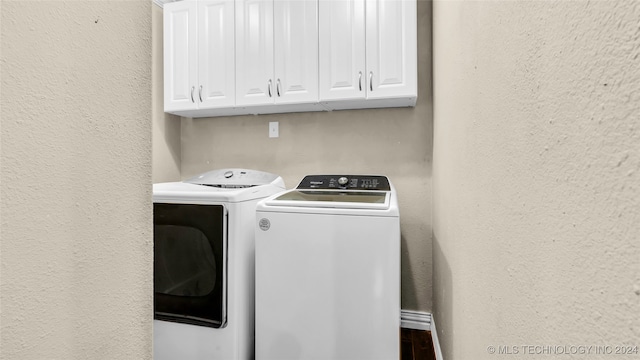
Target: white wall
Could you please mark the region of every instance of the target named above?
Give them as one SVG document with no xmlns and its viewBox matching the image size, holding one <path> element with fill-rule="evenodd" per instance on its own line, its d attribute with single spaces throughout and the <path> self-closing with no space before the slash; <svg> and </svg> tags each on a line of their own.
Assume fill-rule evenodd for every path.
<svg viewBox="0 0 640 360">
<path fill-rule="evenodd" d="M 163 82 L 163 9 L 155 4 L 152 8 L 152 58 L 154 59 L 152 63 L 152 108 L 153 166 L 152 179 L 153 183 L 176 181 L 180 181 L 181 147 L 180 139 L 181 131 L 180 117 L 173 115 L 164 113 Z"/>
<path fill-rule="evenodd" d="M 489 346 L 516 346 L 522 357 L 525 345 L 640 345 L 640 26 L 640 1 L 434 1 L 434 306 L 441 344 L 446 359 L 498 359 L 487 350 Z M 612 356 L 591 356 L 587 358 L 608 358 Z"/>
<path fill-rule="evenodd" d="M 152 303 L 151 130 L 151 1 L 1 1 L 1 118 L 0 185 L 1 204 L 0 359 L 151 359 Z"/>
</svg>

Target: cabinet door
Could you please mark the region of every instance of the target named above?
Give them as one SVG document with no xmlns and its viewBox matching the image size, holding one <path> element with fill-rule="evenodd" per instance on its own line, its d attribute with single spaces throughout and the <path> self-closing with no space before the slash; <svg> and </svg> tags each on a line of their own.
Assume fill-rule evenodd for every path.
<svg viewBox="0 0 640 360">
<path fill-rule="evenodd" d="M 235 77 L 234 6 L 234 0 L 205 0 L 198 3 L 198 50 L 199 82 L 198 99 L 201 103 L 200 108 L 231 107 L 235 106 Z"/>
<path fill-rule="evenodd" d="M 366 83 L 365 54 L 365 0 L 319 0 L 319 70 L 320 100 L 333 100 L 364 99 Z"/>
<path fill-rule="evenodd" d="M 366 0 L 367 37 L 366 42 L 367 66 L 367 98 L 370 99 L 417 96 L 417 16 L 415 0 Z"/>
<path fill-rule="evenodd" d="M 275 103 L 293 103 L 318 102 L 318 5 L 317 0 L 274 0 L 274 51 L 276 94 Z"/>
<path fill-rule="evenodd" d="M 166 4 L 163 10 L 164 62 L 164 111 L 188 110 L 197 108 L 196 97 L 197 71 L 197 5 L 196 1 L 183 1 Z"/>
<path fill-rule="evenodd" d="M 236 106 L 266 104 L 274 102 L 275 84 L 273 73 L 273 0 L 236 0 Z"/>
</svg>

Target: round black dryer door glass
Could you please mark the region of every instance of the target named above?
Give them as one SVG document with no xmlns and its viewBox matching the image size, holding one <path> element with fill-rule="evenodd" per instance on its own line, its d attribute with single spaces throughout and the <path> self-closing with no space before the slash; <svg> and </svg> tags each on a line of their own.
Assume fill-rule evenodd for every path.
<svg viewBox="0 0 640 360">
<path fill-rule="evenodd" d="M 216 280 L 215 260 L 213 250 L 206 235 L 197 228 L 178 225 L 155 225 L 156 236 L 155 245 L 155 251 L 157 258 L 155 265 L 156 275 L 154 279 L 155 291 L 159 293 L 178 296 L 193 297 L 205 296 L 214 291 Z"/>
<path fill-rule="evenodd" d="M 156 203 L 154 207 L 154 309 L 155 319 L 213 327 L 223 327 L 226 321 L 226 261 L 226 221 L 223 205 L 168 204 Z"/>
</svg>

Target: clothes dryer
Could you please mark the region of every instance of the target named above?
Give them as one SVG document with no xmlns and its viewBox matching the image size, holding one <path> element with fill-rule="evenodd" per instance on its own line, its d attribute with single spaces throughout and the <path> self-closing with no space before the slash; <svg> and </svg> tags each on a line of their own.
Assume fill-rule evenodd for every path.
<svg viewBox="0 0 640 360">
<path fill-rule="evenodd" d="M 256 203 L 261 199 L 284 190 L 284 183 L 281 177 L 273 174 L 247 169 L 224 169 L 208 172 L 182 182 L 153 184 L 154 223 L 154 359 L 159 360 L 245 360 L 254 358 L 254 238 L 253 223 Z"/>
<path fill-rule="evenodd" d="M 400 225 L 396 191 L 385 176 L 366 176 L 312 175 L 304 178 L 297 188 L 268 198 L 258 203 L 256 213 L 256 360 L 304 359 L 309 360 L 345 360 L 362 359 L 397 360 L 400 355 Z"/>
</svg>

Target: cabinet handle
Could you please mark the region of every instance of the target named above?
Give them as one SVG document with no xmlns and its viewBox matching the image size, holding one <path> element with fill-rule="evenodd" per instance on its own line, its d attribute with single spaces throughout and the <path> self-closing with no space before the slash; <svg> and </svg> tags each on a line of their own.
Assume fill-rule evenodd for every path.
<svg viewBox="0 0 640 360">
<path fill-rule="evenodd" d="M 280 83 L 281 85 L 280 79 L 277 79 L 276 90 L 277 95 L 278 97 L 282 96 L 280 94 Z"/>
<path fill-rule="evenodd" d="M 195 103 L 194 96 L 194 90 L 195 88 L 196 87 L 192 86 L 191 91 L 191 97 L 192 103 Z"/>
<path fill-rule="evenodd" d="M 362 73 L 360 70 L 359 75 L 359 91 L 362 91 Z"/>
<path fill-rule="evenodd" d="M 373 72 L 370 72 L 369 77 L 370 92 L 371 91 L 373 91 L 373 86 L 372 82 Z"/>
<path fill-rule="evenodd" d="M 203 87 L 204 86 L 200 85 L 199 92 L 199 98 L 200 102 L 203 102 L 202 97 L 202 91 Z"/>
<path fill-rule="evenodd" d="M 271 88 L 272 84 L 272 80 L 270 79 L 269 78 L 268 85 L 268 96 L 271 97 L 272 97 Z"/>
</svg>

